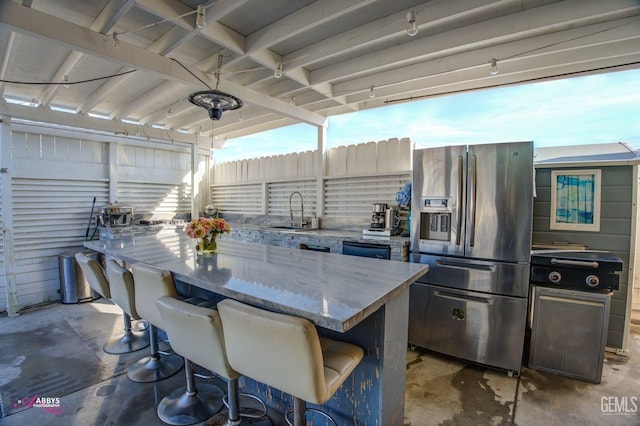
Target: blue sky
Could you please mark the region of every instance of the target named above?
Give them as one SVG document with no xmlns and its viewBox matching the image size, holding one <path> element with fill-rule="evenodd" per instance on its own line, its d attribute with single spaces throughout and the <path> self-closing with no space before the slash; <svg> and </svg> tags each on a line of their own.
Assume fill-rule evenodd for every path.
<svg viewBox="0 0 640 426">
<path fill-rule="evenodd" d="M 640 150 L 640 69 L 558 80 L 443 96 L 330 117 L 327 138 L 328 147 L 407 137 L 422 147 L 462 144 L 533 140 L 536 147 L 619 142 L 625 142 Z M 299 124 L 227 141 L 226 148 L 215 153 L 215 163 L 316 149 L 317 128 L 304 124 Z"/>
</svg>

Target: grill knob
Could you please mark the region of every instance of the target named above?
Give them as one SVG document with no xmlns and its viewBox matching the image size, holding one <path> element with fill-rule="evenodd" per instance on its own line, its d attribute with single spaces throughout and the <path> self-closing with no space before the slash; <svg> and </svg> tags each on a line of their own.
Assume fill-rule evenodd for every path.
<svg viewBox="0 0 640 426">
<path fill-rule="evenodd" d="M 562 277 L 560 273 L 556 271 L 552 271 L 554 272 L 549 273 L 548 277 L 551 282 L 554 283 L 558 283 L 561 281 Z"/>
<path fill-rule="evenodd" d="M 594 288 L 598 286 L 600 281 L 598 277 L 594 275 L 588 275 L 586 279 L 586 285 L 589 287 Z"/>
</svg>

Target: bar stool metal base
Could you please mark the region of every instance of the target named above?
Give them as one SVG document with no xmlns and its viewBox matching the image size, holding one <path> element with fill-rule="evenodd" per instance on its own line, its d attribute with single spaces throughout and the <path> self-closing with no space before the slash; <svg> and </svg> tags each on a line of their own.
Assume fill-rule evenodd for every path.
<svg viewBox="0 0 640 426">
<path fill-rule="evenodd" d="M 162 399 L 157 409 L 157 413 L 162 421 L 171 425 L 189 425 L 201 422 L 213 416 L 220 411 L 223 405 L 222 400 L 224 396 L 224 391 L 216 385 L 204 383 L 200 383 L 197 387 L 197 391 L 193 393 L 188 392 L 186 387 L 177 390 Z"/>
<path fill-rule="evenodd" d="M 156 327 L 150 324 L 149 327 L 149 338 L 151 355 L 143 358 L 128 368 L 127 374 L 130 379 L 136 382 L 141 382 L 146 383 L 158 381 L 169 377 L 181 370 L 184 364 L 183 358 L 174 354 L 162 356 L 158 349 L 158 344 L 157 331 Z"/>
<path fill-rule="evenodd" d="M 123 311 L 124 335 L 113 338 L 104 345 L 103 349 L 106 353 L 113 354 L 123 354 L 133 352 L 144 348 L 150 346 L 150 338 L 148 328 L 147 326 L 143 331 L 136 332 L 132 330 L 131 321 L 131 316 L 124 312 Z"/>
<path fill-rule="evenodd" d="M 257 422 L 254 424 L 266 425 L 271 424 L 267 416 L 268 409 L 263 401 L 258 397 L 252 394 L 240 393 L 239 396 L 239 415 L 242 419 L 251 420 L 259 420 L 265 417 L 268 423 L 261 422 Z M 230 409 L 226 395 L 223 402 L 227 408 Z M 253 424 L 255 423 L 248 422 L 243 424 Z"/>
<path fill-rule="evenodd" d="M 138 361 L 129 368 L 127 374 L 130 379 L 136 382 L 147 383 L 153 382 L 165 379 L 172 376 L 182 369 L 183 365 L 183 361 L 182 358 L 176 355 L 161 356 L 159 355 L 145 357 Z"/>
<path fill-rule="evenodd" d="M 228 411 L 228 422 L 224 425 L 231 426 L 272 426 L 273 424 L 267 414 L 268 410 L 265 404 L 261 399 L 254 395 L 244 393 L 240 393 L 238 399 L 238 407 L 229 406 L 228 397 L 224 397 L 223 402 Z M 212 424 L 219 424 L 215 422 Z"/>
<path fill-rule="evenodd" d="M 277 423 L 273 423 L 269 416 L 266 415 L 259 418 L 250 418 L 240 417 L 237 421 L 229 420 L 227 410 L 221 410 L 221 411 L 206 421 L 206 426 L 273 426 L 274 424 L 285 425 L 284 420 L 281 420 Z M 282 419 L 282 415 L 278 416 L 279 413 L 274 413 L 273 414 L 276 419 L 278 418 Z"/>
<path fill-rule="evenodd" d="M 312 408 L 307 408 L 305 401 L 295 397 L 293 397 L 293 410 L 289 410 L 285 415 L 285 420 L 289 426 L 302 426 L 306 425 L 306 413 L 312 413 L 320 415 L 324 417 L 335 426 L 337 426 L 337 424 L 333 418 L 326 413 L 322 411 Z M 293 412 L 293 419 L 291 420 L 289 419 L 289 415 Z"/>
<path fill-rule="evenodd" d="M 239 392 L 238 378 L 227 380 L 227 394 L 222 401 L 228 410 L 228 425 L 233 426 L 239 425 L 266 426 L 271 426 L 272 422 L 267 415 L 268 410 L 265 403 L 258 397 L 254 395 Z"/>
<path fill-rule="evenodd" d="M 149 334 L 147 329 L 142 332 L 137 333 L 132 331 L 125 332 L 125 334 L 121 336 L 113 338 L 103 346 L 103 350 L 107 353 L 112 354 L 124 354 L 137 351 L 145 348 L 149 346 Z"/>
</svg>

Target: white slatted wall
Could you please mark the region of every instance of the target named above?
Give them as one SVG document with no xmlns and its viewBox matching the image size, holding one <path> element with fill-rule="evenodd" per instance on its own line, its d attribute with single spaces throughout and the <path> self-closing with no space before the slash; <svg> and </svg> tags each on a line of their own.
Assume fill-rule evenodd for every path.
<svg viewBox="0 0 640 426">
<path fill-rule="evenodd" d="M 107 148 L 102 141 L 88 140 L 65 133 L 43 134 L 15 130 L 11 133 L 13 173 L 12 189 L 14 234 L 14 253 L 18 306 L 26 306 L 59 299 L 59 283 L 58 254 L 80 248 L 85 237 L 91 214 L 92 199 L 96 196 L 96 207 L 108 201 Z"/>
<path fill-rule="evenodd" d="M 165 149 L 125 145 L 119 145 L 117 153 L 117 168 L 118 178 L 117 199 L 118 203 L 131 205 L 134 209 L 136 215 L 141 214 L 158 219 L 171 219 L 175 216 L 190 213 L 191 207 L 190 160 L 191 156 L 189 152 L 178 152 Z"/>
<path fill-rule="evenodd" d="M 167 184 L 147 182 L 130 182 L 120 181 L 118 185 L 118 202 L 130 205 L 134 207 L 136 215 L 141 214 L 146 214 L 158 219 L 163 218 L 170 219 L 177 215 L 184 214 L 191 211 L 191 186 L 186 184 Z"/>
<path fill-rule="evenodd" d="M 191 209 L 191 147 L 156 144 L 158 148 L 135 141 L 122 145 L 119 138 L 57 129 L 35 128 L 30 126 L 12 125 L 12 187 L 14 230 L 14 250 L 18 306 L 23 307 L 59 299 L 59 283 L 58 254 L 79 249 L 84 241 L 91 214 L 92 201 L 95 196 L 95 213 L 109 201 L 110 179 L 115 179 L 118 201 L 133 205 L 138 213 L 156 213 L 173 217 L 176 213 L 188 213 Z M 6 310 L 6 286 L 4 265 L 0 265 L 0 310 Z M 110 176 L 109 156 L 109 142 L 116 142 L 116 176 Z M 5 251 L 0 236 L 0 250 Z"/>
<path fill-rule="evenodd" d="M 273 182 L 268 184 L 268 201 L 269 209 L 268 214 L 280 216 L 289 216 L 289 197 L 295 191 L 300 192 L 303 197 L 304 216 L 307 218 L 316 215 L 316 180 L 303 180 L 305 181 L 285 182 Z M 294 196 L 291 200 L 292 209 L 297 210 L 300 208 L 300 197 Z M 295 218 L 300 213 L 295 212 Z"/>
<path fill-rule="evenodd" d="M 398 174 L 344 178 L 325 179 L 325 209 L 323 217 L 332 218 L 359 218 L 371 216 L 372 208 L 372 202 L 386 203 L 390 205 L 396 205 L 395 196 L 396 192 L 403 188 L 406 182 L 411 179 L 410 172 Z"/>
<path fill-rule="evenodd" d="M 0 312 L 3 312 L 7 310 L 6 285 L 6 274 L 5 267 L 3 259 L 4 257 L 0 255 Z M 0 253 L 4 253 L 4 232 L 1 232 L 4 230 L 3 219 L 2 204 L 1 191 L 0 194 Z M 0 187 L 2 184 L 2 175 L 0 175 Z"/>
<path fill-rule="evenodd" d="M 246 184 L 215 186 L 211 186 L 211 201 L 214 206 L 227 213 L 254 214 L 262 214 L 264 202 L 263 199 L 263 185 L 259 183 L 253 184 Z"/>
<path fill-rule="evenodd" d="M 59 280 L 58 255 L 64 252 L 78 249 L 84 240 L 89 219 L 93 197 L 97 198 L 96 205 L 105 204 L 108 198 L 108 183 L 103 180 L 75 180 L 15 178 L 13 182 L 14 216 L 14 253 L 16 265 L 16 284 L 19 306 L 26 306 L 58 299 L 60 284 Z"/>
<path fill-rule="evenodd" d="M 321 175 L 324 194 L 324 212 L 317 212 L 317 201 L 318 188 L 317 151 L 231 162 L 215 165 L 213 173 L 214 178 L 211 198 L 214 205 L 223 212 L 231 213 L 289 215 L 289 195 L 296 190 L 302 193 L 304 198 L 305 217 L 350 218 L 361 219 L 370 217 L 373 201 L 395 205 L 395 195 L 410 179 L 412 145 L 409 139 L 393 139 L 386 141 L 371 142 L 328 149 L 326 155 L 326 173 Z M 296 197 L 294 208 L 298 208 L 299 202 Z M 261 207 L 265 201 L 268 207 Z"/>
</svg>

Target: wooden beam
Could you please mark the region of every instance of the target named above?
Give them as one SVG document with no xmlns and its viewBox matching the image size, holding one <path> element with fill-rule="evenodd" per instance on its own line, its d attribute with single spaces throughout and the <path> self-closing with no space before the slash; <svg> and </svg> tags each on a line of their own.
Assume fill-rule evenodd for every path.
<svg viewBox="0 0 640 426">
<path fill-rule="evenodd" d="M 246 53 L 251 54 L 261 49 L 268 48 L 281 41 L 297 36 L 303 32 L 324 24 L 336 18 L 374 3 L 377 0 L 326 0 L 319 2 L 315 2 L 281 19 L 262 29 L 255 32 L 247 37 L 246 46 Z"/>
<path fill-rule="evenodd" d="M 70 48 L 118 62 L 188 86 L 202 87 L 193 75 L 215 87 L 213 76 L 196 68 L 187 66 L 192 75 L 176 62 L 138 47 L 121 42 L 119 48 L 112 47 L 111 38 L 85 28 L 16 4 L 12 2 L 1 2 L 0 7 L 0 22 L 19 32 L 46 39 L 54 40 Z M 219 89 L 232 93 L 244 101 L 312 125 L 324 125 L 327 118 L 301 108 L 297 107 L 228 81 L 221 80 Z"/>
<path fill-rule="evenodd" d="M 92 118 L 77 114 L 70 114 L 57 111 L 53 111 L 40 107 L 36 108 L 12 104 L 4 104 L 2 108 L 3 113 L 10 116 L 30 121 L 46 123 L 57 125 L 73 127 L 79 129 L 91 129 L 116 135 L 121 135 L 144 139 L 154 139 L 181 142 L 190 144 L 199 143 L 198 139 L 198 135 L 178 132 L 172 130 L 158 129 L 148 126 L 143 126 L 127 124 L 117 120 L 108 120 Z"/>
<path fill-rule="evenodd" d="M 15 53 L 14 45 L 15 41 L 15 32 L 2 30 L 0 33 L 0 46 L 4 46 L 2 54 L 2 61 L 0 64 L 0 79 L 5 79 L 7 75 L 8 71 L 9 64 L 12 64 Z M 0 98 L 3 96 L 6 83 L 0 81 Z"/>
<path fill-rule="evenodd" d="M 330 65 L 313 71 L 310 76 L 311 84 L 334 81 L 338 79 L 342 80 L 409 65 L 431 59 L 474 50 L 552 33 L 576 27 L 598 23 L 640 14 L 640 3 L 634 0 L 610 0 L 606 2 L 582 2 L 578 0 L 568 0 L 536 8 L 490 20 L 401 44 L 341 62 L 337 65 Z M 606 39 L 606 32 L 600 35 Z"/>
<path fill-rule="evenodd" d="M 106 35 L 126 13 L 135 5 L 136 1 L 134 0 L 110 0 L 93 22 L 89 28 L 95 31 Z"/>
</svg>

